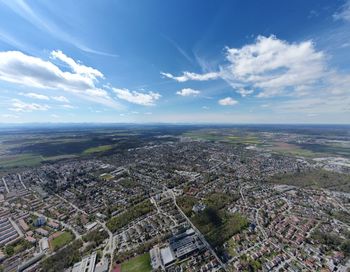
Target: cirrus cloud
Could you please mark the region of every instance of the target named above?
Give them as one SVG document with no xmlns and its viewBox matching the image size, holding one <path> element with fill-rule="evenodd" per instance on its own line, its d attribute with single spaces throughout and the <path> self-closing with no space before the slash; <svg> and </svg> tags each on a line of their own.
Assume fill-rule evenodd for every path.
<svg viewBox="0 0 350 272">
<path fill-rule="evenodd" d="M 334 21 L 335 20 L 341 20 L 345 21 L 350 22 L 350 0 L 347 0 L 343 6 L 341 7 L 340 11 L 333 14 Z"/>
<path fill-rule="evenodd" d="M 49 100 L 50 98 L 48 96 L 36 93 L 20 93 L 20 95 L 25 96 L 31 98 L 42 100 Z"/>
<path fill-rule="evenodd" d="M 54 96 L 51 98 L 59 102 L 70 103 L 70 101 L 64 96 Z"/>
<path fill-rule="evenodd" d="M 27 103 L 22 101 L 18 99 L 13 99 L 12 101 L 11 108 L 9 108 L 9 110 L 17 112 L 24 112 L 41 111 L 45 111 L 49 109 L 51 107 L 45 104 L 29 103 Z"/>
</svg>

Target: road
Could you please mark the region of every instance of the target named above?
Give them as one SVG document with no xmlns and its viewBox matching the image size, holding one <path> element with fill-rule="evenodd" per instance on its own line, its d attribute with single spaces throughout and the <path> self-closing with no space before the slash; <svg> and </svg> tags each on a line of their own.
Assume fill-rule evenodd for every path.
<svg viewBox="0 0 350 272">
<path fill-rule="evenodd" d="M 80 212 L 88 216 L 88 214 L 83 210 L 78 207 L 74 204 L 62 197 L 57 194 L 54 195 L 56 196 L 62 200 L 67 203 L 75 209 Z"/>
<path fill-rule="evenodd" d="M 4 177 L 2 177 L 2 180 L 4 184 L 5 188 L 7 192 L 7 193 L 11 193 L 10 192 L 7 185 L 6 181 Z"/>
<path fill-rule="evenodd" d="M 242 188 L 240 188 L 240 194 L 242 198 L 244 205 L 247 206 L 244 196 L 242 190 Z"/>
<path fill-rule="evenodd" d="M 26 185 L 23 183 L 21 175 L 18 173 L 17 176 L 18 174 L 18 178 L 24 189 L 27 189 Z"/>
<path fill-rule="evenodd" d="M 202 233 L 201 233 L 191 221 L 185 214 L 177 204 L 176 202 L 176 198 L 172 190 L 171 189 L 172 198 L 173 196 L 174 203 L 176 207 L 179 211 L 184 217 L 196 233 L 206 247 L 210 250 L 213 255 L 217 260 L 224 271 L 226 271 L 225 265 L 217 255 L 216 253 L 211 246 L 206 240 Z"/>
<path fill-rule="evenodd" d="M 108 233 L 109 237 L 108 242 L 103 251 L 103 256 L 104 258 L 106 254 L 110 254 L 110 258 L 109 263 L 110 264 L 109 271 L 112 271 L 113 267 L 113 256 L 115 249 L 115 241 L 113 235 L 113 234 L 108 228 L 105 223 L 98 220 L 97 219 L 97 223 L 101 225 L 104 230 Z"/>
</svg>

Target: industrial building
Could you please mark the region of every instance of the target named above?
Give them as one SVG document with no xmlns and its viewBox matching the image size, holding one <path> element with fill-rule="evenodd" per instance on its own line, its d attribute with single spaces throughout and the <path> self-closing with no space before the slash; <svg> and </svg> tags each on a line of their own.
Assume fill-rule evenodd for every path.
<svg viewBox="0 0 350 272">
<path fill-rule="evenodd" d="M 95 268 L 96 258 L 97 256 L 96 252 L 94 252 L 89 256 L 87 256 L 83 258 L 81 262 L 77 263 L 73 266 L 72 272 L 94 272 Z"/>
<path fill-rule="evenodd" d="M 173 265 L 176 261 L 180 261 L 185 259 L 195 253 L 205 248 L 205 246 L 192 228 L 190 228 L 174 236 L 169 239 L 169 245 L 160 249 L 156 246 L 150 250 L 151 264 L 153 269 L 155 270 L 161 267 L 164 269 Z"/>
</svg>

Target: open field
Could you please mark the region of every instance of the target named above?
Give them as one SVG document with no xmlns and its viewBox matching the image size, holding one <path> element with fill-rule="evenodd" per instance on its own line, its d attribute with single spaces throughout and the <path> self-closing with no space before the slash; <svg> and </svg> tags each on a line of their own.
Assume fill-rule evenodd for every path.
<svg viewBox="0 0 350 272">
<path fill-rule="evenodd" d="M 152 271 L 151 265 L 150 262 L 150 257 L 149 253 L 145 253 L 145 254 L 135 257 L 123 263 L 122 262 L 121 271 L 124 272 L 148 272 Z"/>
<path fill-rule="evenodd" d="M 183 136 L 188 137 L 194 140 L 226 143 L 236 145 L 252 145 L 265 150 L 285 155 L 309 158 L 313 158 L 331 156 L 335 156 L 350 157 L 350 137 L 346 130 L 339 131 L 335 128 L 330 128 L 326 127 L 322 128 L 304 127 L 287 127 L 280 130 L 267 126 L 260 127 L 249 127 L 217 129 L 214 128 L 198 129 L 185 132 Z"/>
<path fill-rule="evenodd" d="M 100 145 L 102 146 L 92 147 L 87 149 L 83 151 L 83 154 L 90 154 L 95 153 L 108 151 L 108 150 L 112 149 L 113 145 Z"/>
<path fill-rule="evenodd" d="M 62 247 L 72 241 L 74 238 L 73 234 L 70 232 L 63 232 L 62 234 L 57 237 L 53 239 L 52 239 L 50 243 L 54 251 Z"/>
<path fill-rule="evenodd" d="M 269 182 L 276 184 L 284 184 L 301 187 L 318 188 L 323 188 L 336 191 L 350 192 L 350 175 L 337 173 L 324 170 L 314 170 L 310 171 L 290 174 L 277 175 L 270 178 Z"/>
<path fill-rule="evenodd" d="M 160 142 L 168 140 L 157 136 L 170 133 L 167 129 L 162 127 L 144 127 L 140 126 L 136 128 L 129 126 L 119 128 L 113 127 L 88 127 L 83 128 L 75 127 L 53 128 L 47 129 L 39 128 L 35 129 L 33 128 L 29 129 L 19 128 L 0 131 L 0 168 L 5 169 L 16 167 L 26 167 L 35 166 L 41 163 L 49 163 L 60 160 L 76 158 L 82 156 L 91 156 L 109 152 L 116 152 L 127 149 L 138 147 L 152 139 Z M 175 127 L 171 135 L 181 134 L 185 129 Z"/>
<path fill-rule="evenodd" d="M 257 136 L 248 134 L 244 134 L 234 131 L 230 133 L 229 132 L 225 133 L 220 133 L 215 131 L 211 131 L 199 130 L 197 131 L 193 131 L 184 133 L 183 136 L 191 138 L 195 140 L 209 141 L 218 142 L 224 142 L 232 144 L 244 144 L 248 145 L 255 144 L 261 144 L 261 142 Z"/>
<path fill-rule="evenodd" d="M 1 156 L 0 159 L 0 168 L 10 168 L 20 166 L 24 166 L 28 167 L 37 165 L 42 161 L 45 159 L 41 156 L 39 155 L 29 154 L 19 154 L 21 155 Z"/>
<path fill-rule="evenodd" d="M 309 158 L 313 158 L 318 157 L 323 155 L 314 152 L 310 150 L 301 148 L 297 145 L 289 143 L 281 142 L 273 142 L 271 148 L 269 145 L 267 148 L 275 152 L 280 154 L 284 154 L 288 155 L 305 157 Z"/>
</svg>

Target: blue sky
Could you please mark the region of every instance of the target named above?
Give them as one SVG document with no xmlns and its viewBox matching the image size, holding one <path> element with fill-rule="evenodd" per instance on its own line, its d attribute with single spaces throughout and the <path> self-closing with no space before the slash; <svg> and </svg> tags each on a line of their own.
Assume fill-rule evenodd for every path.
<svg viewBox="0 0 350 272">
<path fill-rule="evenodd" d="M 0 123 L 37 122 L 134 122 L 138 123 L 157 122 L 184 123 L 350 123 L 350 1 L 339 0 L 253 1 L 154 0 L 144 1 L 0 1 Z"/>
</svg>

